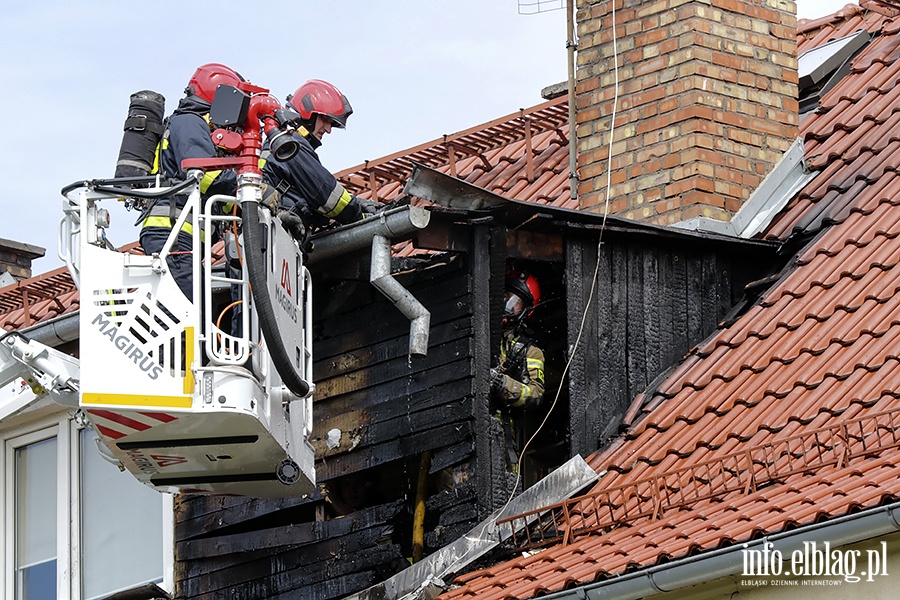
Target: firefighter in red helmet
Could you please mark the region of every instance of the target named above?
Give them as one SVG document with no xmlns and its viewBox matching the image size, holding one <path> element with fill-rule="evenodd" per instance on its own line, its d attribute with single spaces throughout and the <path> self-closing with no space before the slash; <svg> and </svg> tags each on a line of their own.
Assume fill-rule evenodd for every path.
<svg viewBox="0 0 900 600">
<path fill-rule="evenodd" d="M 273 158 L 267 159 L 263 171 L 267 183 L 278 191 L 277 203 L 280 217 L 296 239 L 304 238 L 311 231 L 325 226 L 333 220 L 341 224 L 355 222 L 370 214 L 374 214 L 383 205 L 350 194 L 320 162 L 316 149 L 321 145 L 323 136 L 331 132 L 333 127 L 344 128 L 353 110 L 348 100 L 333 84 L 315 79 L 302 84 L 287 100 L 297 114 L 297 137 L 301 148 L 294 157 L 286 161 L 278 161 Z"/>
<path fill-rule="evenodd" d="M 230 67 L 217 63 L 209 63 L 198 67 L 187 84 L 184 97 L 168 120 L 168 124 L 159 148 L 159 168 L 162 176 L 183 181 L 187 175 L 181 168 L 182 160 L 189 158 L 208 158 L 218 156 L 218 151 L 212 140 L 208 115 L 216 89 L 221 84 L 236 86 L 245 79 Z M 171 230 L 187 200 L 187 194 L 158 200 L 147 208 L 141 216 L 142 224 L 140 241 L 145 253 L 151 255 L 161 251 Z M 189 299 L 193 301 L 192 264 L 192 225 L 188 220 L 182 227 L 167 259 L 168 266 L 178 286 Z M 199 184 L 203 200 L 215 194 L 235 195 L 237 188 L 235 170 L 207 171 Z"/>
<path fill-rule="evenodd" d="M 533 334 L 526 324 L 540 300 L 541 294 L 537 278 L 525 270 L 512 270 L 507 273 L 505 282 L 504 309 L 500 354 L 497 366 L 491 369 L 490 382 L 491 395 L 498 410 L 497 415 L 504 424 L 508 455 L 507 464 L 511 471 L 517 469 L 518 455 L 524 445 L 523 410 L 536 407 L 542 402 L 544 391 L 544 353 L 534 342 Z"/>
</svg>

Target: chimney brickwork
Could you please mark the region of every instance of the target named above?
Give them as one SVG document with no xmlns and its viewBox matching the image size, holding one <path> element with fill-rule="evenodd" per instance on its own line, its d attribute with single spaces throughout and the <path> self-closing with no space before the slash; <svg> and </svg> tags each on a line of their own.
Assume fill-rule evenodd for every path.
<svg viewBox="0 0 900 600">
<path fill-rule="evenodd" d="M 729 220 L 798 136 L 798 83 L 796 49 L 796 7 L 793 2 L 780 0 L 577 0 L 578 54 L 576 93 L 579 178 L 578 192 L 581 209 L 603 212 L 606 199 L 608 154 L 615 85 L 611 3 L 616 2 L 619 95 L 613 134 L 609 214 L 660 224 L 669 224 L 699 216 Z"/>
<path fill-rule="evenodd" d="M 6 239 L 0 239 L 0 273 L 8 273 L 16 279 L 21 280 L 32 276 L 32 262 L 37 258 L 43 257 L 45 253 L 45 249 L 41 247 L 33 245 Z"/>
</svg>

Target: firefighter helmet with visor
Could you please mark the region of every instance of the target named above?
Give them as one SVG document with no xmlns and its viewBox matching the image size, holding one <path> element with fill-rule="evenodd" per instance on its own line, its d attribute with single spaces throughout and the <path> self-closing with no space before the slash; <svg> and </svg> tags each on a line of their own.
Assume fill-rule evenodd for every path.
<svg viewBox="0 0 900 600">
<path fill-rule="evenodd" d="M 299 87 L 292 95 L 288 97 L 288 101 L 307 123 L 313 124 L 316 113 L 330 118 L 332 127 L 345 128 L 348 117 L 352 114 L 353 110 L 348 100 L 335 85 L 322 80 L 314 79 L 308 81 Z"/>
<path fill-rule="evenodd" d="M 505 286 L 505 300 L 504 313 L 506 320 L 517 316 L 530 317 L 534 308 L 540 300 L 540 287 L 535 276 L 527 272 L 510 271 L 507 275 Z"/>
</svg>

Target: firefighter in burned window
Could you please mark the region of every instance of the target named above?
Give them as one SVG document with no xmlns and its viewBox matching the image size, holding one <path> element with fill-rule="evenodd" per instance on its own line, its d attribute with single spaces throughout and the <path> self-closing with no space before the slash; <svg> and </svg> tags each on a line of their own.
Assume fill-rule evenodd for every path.
<svg viewBox="0 0 900 600">
<path fill-rule="evenodd" d="M 525 270 L 511 270 L 506 276 L 500 353 L 496 365 L 490 372 L 490 387 L 493 403 L 504 426 L 507 451 L 507 467 L 512 473 L 518 469 L 518 455 L 524 446 L 524 410 L 539 406 L 544 396 L 544 353 L 534 342 L 533 334 L 526 324 L 540 299 L 540 288 L 537 278 Z"/>
</svg>

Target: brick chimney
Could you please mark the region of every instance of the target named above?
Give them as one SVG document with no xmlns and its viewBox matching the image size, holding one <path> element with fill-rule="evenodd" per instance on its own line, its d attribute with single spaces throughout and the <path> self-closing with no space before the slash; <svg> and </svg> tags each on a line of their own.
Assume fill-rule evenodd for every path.
<svg viewBox="0 0 900 600">
<path fill-rule="evenodd" d="M 11 275 L 16 281 L 32 277 L 32 260 L 45 256 L 45 249 L 37 246 L 0 238 L 0 278 L 0 284 L 5 285 L 13 282 L 8 280 Z"/>
<path fill-rule="evenodd" d="M 612 1 L 615 5 L 619 91 L 611 160 L 610 213 L 662 225 L 702 216 L 728 221 L 798 136 L 798 83 L 796 49 L 796 3 L 785 0 L 579 0 L 577 15 L 578 47 L 576 97 L 580 184 L 578 190 L 581 209 L 602 212 L 606 194 L 610 127 L 615 87 L 613 54 Z"/>
</svg>

